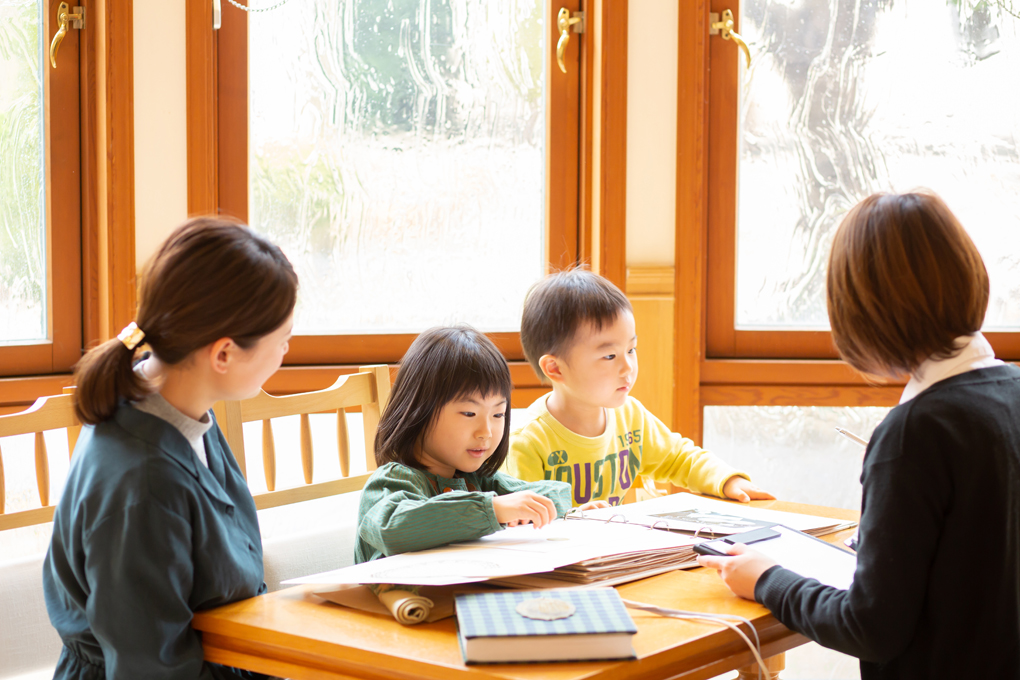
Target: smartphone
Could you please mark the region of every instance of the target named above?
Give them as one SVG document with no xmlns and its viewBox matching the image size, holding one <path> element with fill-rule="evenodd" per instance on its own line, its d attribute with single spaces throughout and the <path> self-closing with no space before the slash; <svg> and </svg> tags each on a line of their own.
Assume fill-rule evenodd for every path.
<svg viewBox="0 0 1020 680">
<path fill-rule="evenodd" d="M 740 543 L 745 544 L 752 544 L 779 537 L 781 533 L 771 528 L 765 527 L 697 544 L 692 548 L 697 554 L 715 556 L 729 556 L 728 550 L 730 546 Z"/>
</svg>

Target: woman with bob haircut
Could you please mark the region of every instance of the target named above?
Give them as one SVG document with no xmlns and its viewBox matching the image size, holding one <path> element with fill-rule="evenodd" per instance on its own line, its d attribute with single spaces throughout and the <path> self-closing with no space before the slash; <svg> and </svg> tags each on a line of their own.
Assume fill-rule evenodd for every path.
<svg viewBox="0 0 1020 680">
<path fill-rule="evenodd" d="M 1020 678 L 1020 368 L 999 361 L 980 331 L 988 303 L 989 280 L 978 249 L 942 200 L 932 194 L 870 195 L 849 212 L 834 236 L 827 277 L 827 303 L 833 338 L 841 356 L 860 372 L 892 377 L 910 375 L 900 402 L 876 429 L 867 447 L 861 479 L 863 490 L 856 573 L 849 590 L 836 589 L 788 571 L 752 549 L 734 545 L 730 557 L 700 557 L 699 563 L 719 570 L 726 584 L 738 595 L 765 604 L 785 626 L 831 648 L 860 658 L 862 679 Z"/>
<path fill-rule="evenodd" d="M 509 421 L 512 384 L 508 364 L 490 339 L 469 326 L 431 328 L 418 336 L 402 359 L 390 399 L 379 423 L 375 445 L 378 468 L 366 483 L 360 503 L 355 562 L 360 563 L 405 552 L 426 549 L 452 542 L 471 540 L 499 531 L 505 526 L 529 523 L 542 527 L 571 509 L 570 485 L 563 481 L 524 482 L 499 471 L 509 450 Z"/>
<path fill-rule="evenodd" d="M 193 612 L 264 593 L 262 546 L 254 502 L 236 461 L 210 410 L 215 401 L 249 399 L 279 367 L 288 348 L 298 277 L 280 248 L 242 225 L 214 218 L 197 218 L 178 227 L 152 258 L 140 287 L 137 317 L 119 336 L 89 351 L 76 367 L 75 412 L 85 426 L 76 445 L 65 489 L 55 512 L 53 534 L 42 572 L 47 613 L 64 643 L 54 677 L 59 680 L 217 680 L 257 677 L 250 673 L 205 662 L 200 634 L 191 628 Z M 134 366 L 144 341 L 156 358 Z M 142 374 L 151 360 L 158 363 L 157 380 L 149 381 Z"/>
</svg>

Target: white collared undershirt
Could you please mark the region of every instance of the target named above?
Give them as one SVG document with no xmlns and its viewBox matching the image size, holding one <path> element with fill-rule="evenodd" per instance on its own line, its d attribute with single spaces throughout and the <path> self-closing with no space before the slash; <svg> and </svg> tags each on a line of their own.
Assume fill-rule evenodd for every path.
<svg viewBox="0 0 1020 680">
<path fill-rule="evenodd" d="M 945 359 L 930 358 L 924 361 L 911 376 L 901 396 L 899 403 L 902 404 L 912 399 L 932 385 L 948 378 L 970 371 L 1004 364 L 1004 362 L 995 358 L 994 351 L 984 336 L 979 332 L 969 336 L 961 336 L 955 339 L 954 343 L 959 351 L 956 355 Z"/>
</svg>

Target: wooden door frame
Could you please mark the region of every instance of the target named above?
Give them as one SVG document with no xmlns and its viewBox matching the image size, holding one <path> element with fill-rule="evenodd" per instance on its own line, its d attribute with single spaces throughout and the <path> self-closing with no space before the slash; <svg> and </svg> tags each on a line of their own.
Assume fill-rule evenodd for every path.
<svg viewBox="0 0 1020 680">
<path fill-rule="evenodd" d="M 99 0 L 86 6 L 86 29 L 68 31 L 58 54 L 58 69 L 50 69 L 47 78 L 75 76 L 74 100 L 50 101 L 47 123 L 51 148 L 60 149 L 61 158 L 49 159 L 50 182 L 47 189 L 48 214 L 65 229 L 51 228 L 50 238 L 61 247 L 52 257 L 51 269 L 56 277 L 51 308 L 56 337 L 48 356 L 30 360 L 11 347 L 0 348 L 0 375 L 21 376 L 0 378 L 0 411 L 16 410 L 45 395 L 59 394 L 62 387 L 71 383 L 70 370 L 87 347 L 113 336 L 135 316 L 135 269 L 132 0 Z M 53 24 L 57 2 L 50 2 L 46 32 L 51 40 L 56 28 Z M 71 130 L 79 140 L 53 139 L 53 135 L 67 135 Z M 59 68 L 69 60 L 78 61 L 68 70 Z"/>
<path fill-rule="evenodd" d="M 70 30 L 66 35 L 57 54 L 57 68 L 51 68 L 44 52 L 42 117 L 43 121 L 44 246 L 46 330 L 47 340 L 0 346 L 0 375 L 18 375 L 67 371 L 77 360 L 81 343 L 81 250 L 80 246 L 81 190 L 78 169 L 82 144 L 79 122 L 80 83 L 79 68 L 80 31 Z M 58 0 L 49 0 L 41 28 L 47 48 L 57 30 L 55 18 Z"/>
<path fill-rule="evenodd" d="M 87 207 L 83 215 L 83 295 L 85 348 L 112 338 L 136 316 L 135 191 L 134 137 L 133 0 L 100 0 L 93 5 L 97 32 L 88 38 L 82 76 L 88 87 L 82 122 L 87 145 L 83 150 L 83 182 Z"/>
<path fill-rule="evenodd" d="M 566 57 L 572 77 L 559 73 L 552 58 L 547 59 L 547 78 L 560 86 L 549 90 L 569 116 L 546 119 L 547 143 L 558 151 L 547 155 L 547 223 L 566 225 L 547 239 L 550 267 L 557 270 L 581 260 L 615 281 L 621 288 L 625 285 L 626 99 L 627 0 L 569 0 L 549 6 L 549 32 L 547 39 L 551 49 L 556 43 L 555 14 L 561 5 L 573 11 L 583 8 L 586 14 L 585 33 L 571 41 Z M 211 0 L 196 0 L 187 6 L 188 206 L 190 214 L 226 213 L 246 221 L 248 181 L 247 154 L 247 64 L 236 57 L 247 53 L 247 14 L 231 6 L 223 6 L 221 30 L 211 31 Z M 380 335 L 295 336 L 286 363 L 290 365 L 355 365 L 399 360 L 415 336 L 411 334 Z M 495 333 L 490 335 L 511 362 L 524 360 L 518 333 Z M 562 159 L 581 157 L 572 167 Z M 581 103 L 563 107 L 570 100 Z"/>
</svg>

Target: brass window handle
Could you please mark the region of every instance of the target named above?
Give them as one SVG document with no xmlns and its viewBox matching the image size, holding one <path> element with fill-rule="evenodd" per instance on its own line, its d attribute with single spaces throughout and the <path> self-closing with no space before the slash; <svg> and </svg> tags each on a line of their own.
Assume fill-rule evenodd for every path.
<svg viewBox="0 0 1020 680">
<path fill-rule="evenodd" d="M 84 8 L 80 6 L 73 7 L 74 12 L 71 14 L 68 2 L 62 2 L 58 5 L 57 14 L 58 30 L 54 36 L 50 46 L 50 61 L 52 68 L 57 68 L 56 55 L 60 45 L 67 32 L 69 22 L 71 28 L 78 29 L 84 29 Z"/>
<path fill-rule="evenodd" d="M 718 14 L 714 13 L 710 13 L 710 36 L 719 33 L 724 40 L 732 40 L 738 44 L 745 54 L 747 67 L 750 68 L 751 64 L 751 54 L 748 46 L 741 36 L 733 30 L 734 26 L 733 13 L 728 9 L 723 11 L 720 19 Z"/>
<path fill-rule="evenodd" d="M 563 73 L 567 73 L 565 61 L 565 54 L 570 38 L 570 32 L 572 28 L 575 33 L 584 33 L 583 17 L 584 18 L 583 12 L 578 12 L 571 16 L 571 12 L 567 8 L 563 7 L 559 11 L 557 17 L 557 26 L 560 36 L 557 42 L 556 51 L 556 57 L 559 68 Z"/>
</svg>

